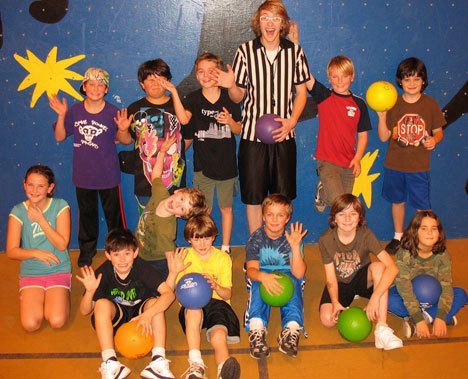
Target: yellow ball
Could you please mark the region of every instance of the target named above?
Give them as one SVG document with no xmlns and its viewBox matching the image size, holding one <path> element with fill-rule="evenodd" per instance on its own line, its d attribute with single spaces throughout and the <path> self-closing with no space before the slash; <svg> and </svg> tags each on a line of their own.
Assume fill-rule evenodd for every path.
<svg viewBox="0 0 468 379">
<path fill-rule="evenodd" d="M 117 331 L 114 338 L 115 346 L 120 353 L 125 357 L 132 359 L 135 359 L 143 357 L 149 353 L 153 346 L 153 337 L 150 335 L 144 337 L 141 333 L 141 329 L 137 330 L 136 331 L 137 321 L 131 321 L 121 325 Z"/>
<path fill-rule="evenodd" d="M 390 110 L 395 104 L 397 100 L 398 93 L 394 86 L 390 83 L 386 81 L 377 81 L 372 84 L 368 89 L 366 93 L 366 100 L 370 108 L 378 112 L 382 112 Z"/>
</svg>

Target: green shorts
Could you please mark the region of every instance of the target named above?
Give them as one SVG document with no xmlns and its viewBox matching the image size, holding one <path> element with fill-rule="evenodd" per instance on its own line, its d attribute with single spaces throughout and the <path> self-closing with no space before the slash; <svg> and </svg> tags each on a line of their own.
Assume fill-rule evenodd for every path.
<svg viewBox="0 0 468 379">
<path fill-rule="evenodd" d="M 205 195 L 206 201 L 210 208 L 214 207 L 213 206 L 214 192 L 216 187 L 217 193 L 218 204 L 220 208 L 231 208 L 233 204 L 233 197 L 237 195 L 238 179 L 239 178 L 235 177 L 230 179 L 218 181 L 218 180 L 211 179 L 203 175 L 204 174 L 200 171 L 194 173 L 193 184 L 194 188 L 198 189 Z"/>
</svg>

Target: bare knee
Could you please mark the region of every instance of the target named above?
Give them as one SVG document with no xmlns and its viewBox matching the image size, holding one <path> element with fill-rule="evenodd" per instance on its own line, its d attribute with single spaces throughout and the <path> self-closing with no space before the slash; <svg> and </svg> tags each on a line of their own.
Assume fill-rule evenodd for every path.
<svg viewBox="0 0 468 379">
<path fill-rule="evenodd" d="M 212 345 L 218 345 L 224 343 L 226 343 L 227 339 L 227 334 L 225 329 L 220 327 L 221 328 L 216 328 L 210 332 L 210 341 Z"/>
<path fill-rule="evenodd" d="M 49 325 L 54 329 L 59 329 L 63 327 L 66 323 L 68 320 L 68 316 L 66 315 L 53 315 L 48 318 Z"/>
<path fill-rule="evenodd" d="M 22 326 L 25 331 L 31 333 L 36 331 L 39 330 L 42 324 L 42 318 L 36 318 L 30 317 L 26 319 L 23 318 L 21 321 Z"/>
</svg>

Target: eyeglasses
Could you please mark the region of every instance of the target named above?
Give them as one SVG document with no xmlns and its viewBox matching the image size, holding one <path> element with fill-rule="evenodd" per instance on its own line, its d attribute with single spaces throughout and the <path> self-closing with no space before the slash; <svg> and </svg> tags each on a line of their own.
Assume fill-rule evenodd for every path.
<svg viewBox="0 0 468 379">
<path fill-rule="evenodd" d="M 265 22 L 271 21 L 275 23 L 280 23 L 282 20 L 282 18 L 278 16 L 274 16 L 272 17 L 264 15 L 263 15 L 259 17 L 260 21 Z"/>
</svg>

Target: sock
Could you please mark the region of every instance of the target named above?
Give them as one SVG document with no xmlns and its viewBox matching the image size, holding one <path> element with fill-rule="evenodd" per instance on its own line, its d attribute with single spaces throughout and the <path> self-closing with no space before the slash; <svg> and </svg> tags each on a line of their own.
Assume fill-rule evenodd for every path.
<svg viewBox="0 0 468 379">
<path fill-rule="evenodd" d="M 221 248 L 221 250 L 227 253 L 229 253 L 230 249 L 230 246 L 228 245 L 222 245 Z"/>
<path fill-rule="evenodd" d="M 114 349 L 106 349 L 101 352 L 102 359 L 105 363 L 108 359 L 113 358 L 116 360 L 117 360 L 116 353 Z"/>
<path fill-rule="evenodd" d="M 201 351 L 197 349 L 191 349 L 193 350 L 189 350 L 189 360 L 195 362 L 199 363 L 204 364 L 204 362 L 201 356 Z"/>
<path fill-rule="evenodd" d="M 295 321 L 290 321 L 286 326 L 292 330 L 300 330 L 301 328 L 299 324 Z"/>
<path fill-rule="evenodd" d="M 153 359 L 156 356 L 160 356 L 164 358 L 165 358 L 165 348 L 161 347 L 154 347 L 151 352 Z"/>
<path fill-rule="evenodd" d="M 394 236 L 394 240 L 395 239 L 399 241 L 400 241 L 403 235 L 403 233 L 399 233 L 395 232 Z"/>
<path fill-rule="evenodd" d="M 249 328 L 251 331 L 254 330 L 263 329 L 264 327 L 263 322 L 261 318 L 257 318 L 255 317 L 250 320 Z"/>
</svg>

